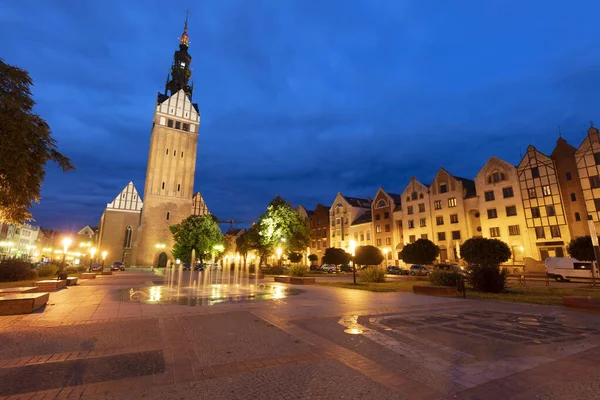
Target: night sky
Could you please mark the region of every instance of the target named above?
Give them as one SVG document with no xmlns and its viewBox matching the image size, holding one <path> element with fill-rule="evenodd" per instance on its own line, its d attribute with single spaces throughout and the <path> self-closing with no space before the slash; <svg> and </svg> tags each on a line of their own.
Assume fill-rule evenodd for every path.
<svg viewBox="0 0 600 400">
<path fill-rule="evenodd" d="M 48 121 L 63 153 L 71 158 L 78 171 L 66 175 L 50 166 L 43 190 L 41 204 L 32 209 L 37 224 L 62 230 L 97 224 L 104 207 L 132 180 L 142 195 L 156 93 L 162 90 L 183 26 L 186 7 L 191 9 L 189 28 L 195 100 L 202 113 L 195 183 L 213 213 L 222 218 L 254 220 L 277 193 L 297 205 L 331 204 L 337 192 L 372 198 L 379 186 L 400 193 L 413 175 L 428 184 L 441 165 L 454 175 L 473 178 L 492 154 L 516 164 L 529 143 L 549 154 L 558 136 L 558 125 L 564 138 L 577 147 L 583 139 L 590 120 L 600 120 L 600 3 L 596 1 L 524 0 L 401 1 L 322 0 L 96 1 L 29 1 L 7 0 L 0 2 L 0 55 L 5 62 L 27 69 L 34 80 L 37 112 Z"/>
</svg>

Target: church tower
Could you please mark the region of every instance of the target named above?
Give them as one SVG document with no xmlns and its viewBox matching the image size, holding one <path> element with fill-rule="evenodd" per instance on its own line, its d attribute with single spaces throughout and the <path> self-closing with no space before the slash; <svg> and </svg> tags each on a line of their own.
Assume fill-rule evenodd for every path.
<svg viewBox="0 0 600 400">
<path fill-rule="evenodd" d="M 133 263 L 137 266 L 163 266 L 171 256 L 173 241 L 169 227 L 180 222 L 191 215 L 197 147 L 200 118 L 198 106 L 192 102 L 193 86 L 190 82 L 191 74 L 191 57 L 188 52 L 189 39 L 187 29 L 187 17 L 180 40 L 179 48 L 174 54 L 173 63 L 167 78 L 164 93 L 158 93 L 154 115 L 144 191 L 144 201 Z"/>
</svg>

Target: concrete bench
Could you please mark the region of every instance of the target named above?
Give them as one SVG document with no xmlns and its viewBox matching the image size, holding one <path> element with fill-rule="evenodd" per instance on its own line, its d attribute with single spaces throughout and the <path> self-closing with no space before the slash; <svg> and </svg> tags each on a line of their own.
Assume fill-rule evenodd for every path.
<svg viewBox="0 0 600 400">
<path fill-rule="evenodd" d="M 600 311 L 600 298 L 596 297 L 586 296 L 562 296 L 563 302 L 566 307 L 573 308 L 589 310 L 594 311 Z"/>
<path fill-rule="evenodd" d="M 426 295 L 448 297 L 455 297 L 459 295 L 457 288 L 452 286 L 442 286 L 420 285 L 413 285 L 413 293 Z"/>
<path fill-rule="evenodd" d="M 300 285 L 315 284 L 315 278 L 313 277 L 300 277 L 280 276 L 276 276 L 275 278 L 274 276 L 274 281 L 280 283 L 286 283 Z"/>
<path fill-rule="evenodd" d="M 38 290 L 37 289 L 36 287 L 15 287 L 11 288 L 8 288 L 0 289 L 0 297 L 3 296 L 10 294 L 27 293 L 34 293 Z"/>
<path fill-rule="evenodd" d="M 66 281 L 66 286 L 72 286 L 77 285 L 78 279 L 77 277 L 68 277 Z"/>
<path fill-rule="evenodd" d="M 81 279 L 95 279 L 96 277 L 96 273 L 82 273 L 80 276 Z"/>
<path fill-rule="evenodd" d="M 49 293 L 14 293 L 12 294 L 8 294 L 0 298 L 0 315 L 14 315 L 31 313 L 46 304 L 49 298 Z"/>
<path fill-rule="evenodd" d="M 101 275 L 113 275 L 113 271 L 103 271 L 102 270 Z"/>
<path fill-rule="evenodd" d="M 38 281 L 33 284 L 36 286 L 38 292 L 46 292 L 59 290 L 66 286 L 66 280 L 41 280 L 43 281 Z"/>
</svg>

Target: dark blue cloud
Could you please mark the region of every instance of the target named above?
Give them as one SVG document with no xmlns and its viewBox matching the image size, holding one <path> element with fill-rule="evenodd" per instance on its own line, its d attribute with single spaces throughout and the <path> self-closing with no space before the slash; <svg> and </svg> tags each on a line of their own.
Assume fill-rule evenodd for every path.
<svg viewBox="0 0 600 400">
<path fill-rule="evenodd" d="M 455 175 L 472 177 L 492 154 L 516 164 L 529 142 L 549 154 L 558 136 L 558 125 L 570 144 L 579 145 L 590 119 L 599 118 L 600 52 L 595 17 L 600 10 L 598 2 L 532 1 L 482 1 L 441 2 L 432 0 L 340 1 L 226 0 L 191 4 L 190 30 L 195 102 L 199 103 L 202 115 L 195 188 L 202 192 L 211 210 L 219 216 L 250 220 L 260 214 L 269 200 L 277 194 L 310 207 L 319 202 L 330 203 L 338 191 L 372 197 L 379 185 L 399 193 L 412 175 L 428 183 L 441 165 Z M 64 0 L 55 2 L 0 2 L 0 53 L 6 62 L 28 69 L 34 79 L 37 110 L 50 124 L 62 150 L 73 159 L 78 171 L 65 175 L 50 166 L 41 204 L 32 210 L 39 224 L 61 228 L 96 223 L 104 207 L 131 179 L 142 192 L 155 96 L 162 89 L 182 27 L 184 4 L 174 5 L 157 0 L 141 2 Z"/>
</svg>

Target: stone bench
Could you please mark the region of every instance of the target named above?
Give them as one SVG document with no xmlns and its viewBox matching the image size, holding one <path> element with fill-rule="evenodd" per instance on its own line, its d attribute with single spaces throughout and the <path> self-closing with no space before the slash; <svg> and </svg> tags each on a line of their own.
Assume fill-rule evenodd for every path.
<svg viewBox="0 0 600 400">
<path fill-rule="evenodd" d="M 78 279 L 77 277 L 68 277 L 66 281 L 66 286 L 72 286 L 77 285 Z"/>
<path fill-rule="evenodd" d="M 0 315 L 14 315 L 31 313 L 46 304 L 49 298 L 49 293 L 14 293 L 12 294 L 8 294 L 0 298 Z"/>
<path fill-rule="evenodd" d="M 8 288 L 0 289 L 0 297 L 3 296 L 10 294 L 27 293 L 34 293 L 38 290 L 37 289 L 36 287 L 15 287 L 11 288 Z"/>
<path fill-rule="evenodd" d="M 66 280 L 41 280 L 43 281 L 38 281 L 33 284 L 36 286 L 38 292 L 46 292 L 59 290 L 66 286 Z"/>
<path fill-rule="evenodd" d="M 413 294 L 419 294 L 435 296 L 450 297 L 455 297 L 459 295 L 457 288 L 452 286 L 442 286 L 420 285 L 413 285 Z"/>
<path fill-rule="evenodd" d="M 566 307 L 573 308 L 595 311 L 600 311 L 600 298 L 596 297 L 586 296 L 562 296 L 563 302 Z"/>
<path fill-rule="evenodd" d="M 103 271 L 102 270 L 101 275 L 113 275 L 113 271 Z"/>
<path fill-rule="evenodd" d="M 274 281 L 280 283 L 298 284 L 300 285 L 315 284 L 315 278 L 313 277 L 300 277 L 280 276 L 276 276 L 275 278 L 274 276 Z"/>
<path fill-rule="evenodd" d="M 83 279 L 95 279 L 96 277 L 96 273 L 82 273 L 81 275 L 80 273 L 80 278 Z"/>
</svg>

